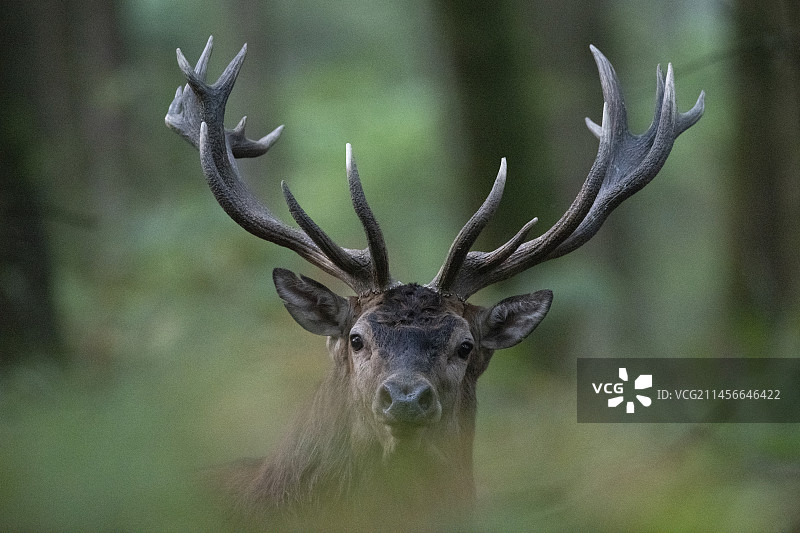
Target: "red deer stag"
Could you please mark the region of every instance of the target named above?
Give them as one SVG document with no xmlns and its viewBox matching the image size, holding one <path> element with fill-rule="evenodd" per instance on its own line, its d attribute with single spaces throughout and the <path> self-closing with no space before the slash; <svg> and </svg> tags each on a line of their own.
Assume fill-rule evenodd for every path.
<svg viewBox="0 0 800 533">
<path fill-rule="evenodd" d="M 598 155 L 572 205 L 549 230 L 527 241 L 535 217 L 507 242 L 490 253 L 469 250 L 498 207 L 506 179 L 506 162 L 503 158 L 493 188 L 483 204 L 458 233 L 437 275 L 426 285 L 400 283 L 391 276 L 384 238 L 364 195 L 350 144 L 346 148 L 346 169 L 352 203 L 366 233 L 367 247 L 361 251 L 339 247 L 302 209 L 284 182 L 281 187 L 292 216 L 301 229 L 284 224 L 252 194 L 237 169 L 236 158 L 261 156 L 279 139 L 283 125 L 256 142 L 245 137 L 245 117 L 232 131 L 224 128 L 225 106 L 246 54 L 246 44 L 213 85 L 204 82 L 212 44 L 211 37 L 194 70 L 178 48 L 178 63 L 189 84 L 178 89 L 165 123 L 198 148 L 203 171 L 216 200 L 232 219 L 255 236 L 293 250 L 309 262 L 347 284 L 356 295 L 342 298 L 317 281 L 279 268 L 272 273 L 277 292 L 291 316 L 308 332 L 325 336 L 333 365 L 306 411 L 270 458 L 231 466 L 225 482 L 243 508 L 271 516 L 294 517 L 300 522 L 335 510 L 356 521 L 373 513 L 389 528 L 410 524 L 390 521 L 468 507 L 474 496 L 472 453 L 476 407 L 476 381 L 486 369 L 494 351 L 516 345 L 532 332 L 551 307 L 552 293 L 548 290 L 506 298 L 488 309 L 468 303 L 468 298 L 479 290 L 578 248 L 593 236 L 613 209 L 652 180 L 662 167 L 678 135 L 697 122 L 703 113 L 703 92 L 690 112 L 677 112 L 672 66 L 664 76 L 658 67 L 655 118 L 644 135 L 631 135 L 617 77 L 611 64 L 596 48 L 590 47 L 598 68 L 605 102 L 600 126 L 587 118 L 588 129 L 599 139 Z"/>
</svg>

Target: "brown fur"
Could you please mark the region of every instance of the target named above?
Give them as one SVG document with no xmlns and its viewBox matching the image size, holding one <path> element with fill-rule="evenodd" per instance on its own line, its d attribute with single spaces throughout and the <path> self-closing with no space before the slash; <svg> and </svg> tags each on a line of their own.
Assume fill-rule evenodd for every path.
<svg viewBox="0 0 800 533">
<path fill-rule="evenodd" d="M 313 530 L 459 529 L 467 525 L 449 521 L 467 516 L 475 494 L 472 465 L 476 404 L 476 381 L 487 366 L 494 350 L 515 345 L 532 331 L 549 310 L 553 293 L 545 291 L 508 298 L 487 309 L 415 284 L 403 285 L 383 292 L 344 299 L 315 281 L 277 268 L 273 275 L 279 295 L 296 321 L 308 331 L 329 337 L 327 343 L 333 364 L 312 400 L 272 455 L 265 460 L 240 462 L 224 470 L 224 482 L 235 503 L 234 508 L 247 527 Z"/>
</svg>

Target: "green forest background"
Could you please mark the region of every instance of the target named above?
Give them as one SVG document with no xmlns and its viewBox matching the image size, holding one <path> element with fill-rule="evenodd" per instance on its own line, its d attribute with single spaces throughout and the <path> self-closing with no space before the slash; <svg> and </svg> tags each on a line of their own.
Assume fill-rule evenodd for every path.
<svg viewBox="0 0 800 533">
<path fill-rule="evenodd" d="M 266 455 L 328 367 L 323 340 L 300 329 L 286 313 L 272 287 L 271 268 L 285 267 L 317 278 L 344 294 L 346 289 L 284 250 L 254 238 L 228 219 L 206 188 L 196 151 L 164 126 L 163 117 L 181 79 L 174 52 L 177 46 L 194 63 L 210 34 L 216 39 L 209 74 L 214 79 L 246 41 L 249 54 L 228 107 L 228 127 L 247 114 L 249 135 L 257 138 L 283 123 L 287 130 L 268 156 L 241 165 L 260 197 L 287 221 L 278 183 L 285 178 L 306 209 L 344 246 L 363 248 L 363 233 L 349 205 L 344 172 L 344 144 L 352 142 L 367 194 L 385 232 L 395 277 L 425 283 L 434 276 L 452 239 L 489 190 L 501 157 L 508 157 L 509 177 L 504 203 L 475 248 L 492 249 L 535 215 L 543 232 L 565 211 L 590 168 L 598 146 L 582 118 L 601 119 L 603 101 L 589 43 L 606 53 L 620 76 L 634 132 L 643 132 L 652 118 L 656 64 L 674 63 L 679 110 L 689 109 L 702 89 L 707 92 L 705 117 L 680 138 L 659 177 L 614 213 L 597 236 L 579 251 L 479 293 L 471 300 L 481 305 L 514 294 L 550 287 L 556 295 L 548 318 L 521 346 L 498 353 L 480 383 L 475 457 L 478 498 L 476 530 L 785 531 L 800 529 L 800 428 L 791 424 L 576 424 L 575 373 L 577 357 L 800 357 L 800 4 L 791 0 L 599 1 L 286 1 L 41 0 L 3 2 L 0 95 L 0 531 L 216 531 L 222 522 L 195 480 L 202 468 L 240 457 Z"/>
</svg>

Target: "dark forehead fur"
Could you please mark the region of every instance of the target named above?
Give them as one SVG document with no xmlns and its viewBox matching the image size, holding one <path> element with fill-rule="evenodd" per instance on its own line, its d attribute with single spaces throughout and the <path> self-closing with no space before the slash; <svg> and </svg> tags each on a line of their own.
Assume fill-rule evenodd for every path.
<svg viewBox="0 0 800 533">
<path fill-rule="evenodd" d="M 383 294 L 382 301 L 374 309 L 372 319 L 381 324 L 387 326 L 416 326 L 435 327 L 456 310 L 449 299 L 434 290 L 415 284 L 408 284 L 390 290 Z"/>
</svg>

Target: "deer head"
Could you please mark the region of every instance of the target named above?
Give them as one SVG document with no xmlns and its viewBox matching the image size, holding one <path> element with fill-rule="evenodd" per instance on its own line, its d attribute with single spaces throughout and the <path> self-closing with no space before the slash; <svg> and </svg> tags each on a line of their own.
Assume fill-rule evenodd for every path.
<svg viewBox="0 0 800 533">
<path fill-rule="evenodd" d="M 348 297 L 337 295 L 319 282 L 276 268 L 273 278 L 279 296 L 294 319 L 309 332 L 327 337 L 337 384 L 328 387 L 345 407 L 350 424 L 343 431 L 352 450 L 378 446 L 386 457 L 406 445 L 471 472 L 471 445 L 474 426 L 476 380 L 487 367 L 494 351 L 516 345 L 534 330 L 549 310 L 553 295 L 548 289 L 508 298 L 488 308 L 467 303 L 468 298 L 480 289 L 509 278 L 540 263 L 572 252 L 593 236 L 613 209 L 652 180 L 664 163 L 677 136 L 698 121 L 703 112 L 703 93 L 689 112 L 677 112 L 672 66 L 668 66 L 666 76 L 658 68 L 655 118 L 646 133 L 634 136 L 628 129 L 625 106 L 613 67 L 596 48 L 591 47 L 600 75 L 605 102 L 600 125 L 586 119 L 589 129 L 599 140 L 599 153 L 569 210 L 549 229 L 534 239 L 527 238 L 537 218 L 524 225 L 509 241 L 491 252 L 471 251 L 474 241 L 498 208 L 506 178 L 506 162 L 503 158 L 493 186 L 484 203 L 458 233 L 437 275 L 426 285 L 400 283 L 390 275 L 387 249 L 380 229 L 367 202 L 350 145 L 346 146 L 346 168 L 352 204 L 366 234 L 367 246 L 364 250 L 345 249 L 336 244 L 303 210 L 285 183 L 281 186 L 291 214 L 300 229 L 283 224 L 250 191 L 237 170 L 236 158 L 261 156 L 277 141 L 283 125 L 256 142 L 245 137 L 245 118 L 231 131 L 223 127 L 225 105 L 246 54 L 245 45 L 213 85 L 204 81 L 212 44 L 211 38 L 194 69 L 178 49 L 178 62 L 189 84 L 176 92 L 165 122 L 197 148 L 208 184 L 222 208 L 242 227 L 258 237 L 295 251 L 310 263 L 347 284 L 356 293 Z"/>
</svg>

